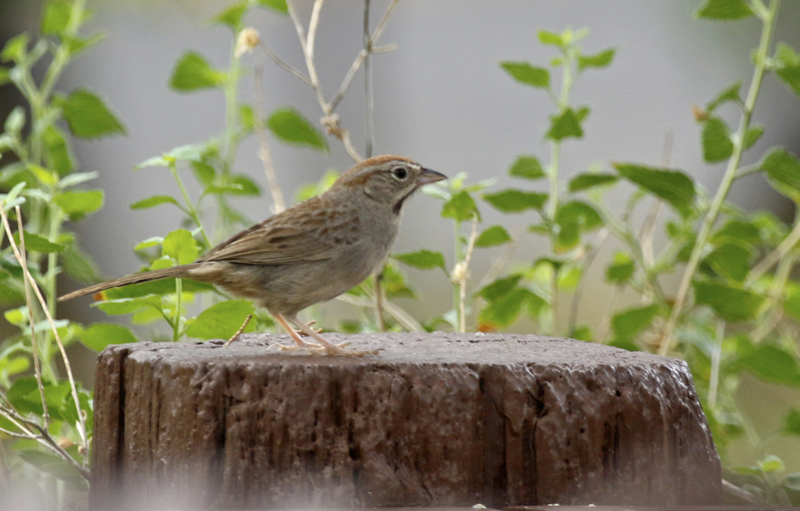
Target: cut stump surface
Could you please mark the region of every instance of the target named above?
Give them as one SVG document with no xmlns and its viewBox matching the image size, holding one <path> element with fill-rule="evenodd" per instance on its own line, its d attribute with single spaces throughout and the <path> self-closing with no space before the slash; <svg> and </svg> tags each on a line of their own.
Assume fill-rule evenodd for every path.
<svg viewBox="0 0 800 511">
<path fill-rule="evenodd" d="M 721 493 L 721 465 L 685 362 L 572 340 L 505 334 L 395 334 L 325 335 L 333 342 L 349 341 L 354 350 L 382 349 L 379 355 L 359 358 L 329 357 L 268 349 L 269 344 L 290 342 L 286 335 L 247 335 L 224 349 L 220 340 L 203 343 L 145 343 L 111 346 L 99 356 L 96 383 L 91 502 L 98 509 L 157 503 L 190 508 L 442 506 L 471 506 L 478 503 L 491 507 L 544 504 L 701 505 L 718 503 Z"/>
</svg>

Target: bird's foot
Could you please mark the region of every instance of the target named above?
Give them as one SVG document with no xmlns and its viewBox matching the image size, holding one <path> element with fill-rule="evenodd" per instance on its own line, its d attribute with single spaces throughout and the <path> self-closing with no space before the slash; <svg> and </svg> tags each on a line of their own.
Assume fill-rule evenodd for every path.
<svg viewBox="0 0 800 511">
<path fill-rule="evenodd" d="M 305 323 L 305 325 L 309 330 L 313 330 L 317 333 L 322 333 L 323 329 L 322 328 L 314 329 L 312 327 L 316 322 L 316 320 L 312 320 L 307 323 Z M 297 333 L 302 336 L 310 336 L 305 331 L 301 330 L 296 330 Z"/>
</svg>

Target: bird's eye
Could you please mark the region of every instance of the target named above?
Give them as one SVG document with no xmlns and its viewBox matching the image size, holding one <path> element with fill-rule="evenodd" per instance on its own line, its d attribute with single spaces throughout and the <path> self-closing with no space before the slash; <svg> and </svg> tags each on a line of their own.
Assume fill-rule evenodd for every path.
<svg viewBox="0 0 800 511">
<path fill-rule="evenodd" d="M 406 179 L 408 174 L 408 172 L 406 168 L 402 167 L 396 167 L 391 170 L 391 173 L 393 177 L 400 181 L 402 181 Z"/>
</svg>

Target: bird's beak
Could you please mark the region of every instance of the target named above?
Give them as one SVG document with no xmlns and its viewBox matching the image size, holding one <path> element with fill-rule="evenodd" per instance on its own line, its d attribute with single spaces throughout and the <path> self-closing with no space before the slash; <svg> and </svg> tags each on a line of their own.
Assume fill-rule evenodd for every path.
<svg viewBox="0 0 800 511">
<path fill-rule="evenodd" d="M 428 169 L 423 167 L 420 175 L 418 176 L 417 181 L 418 185 L 421 186 L 436 182 L 447 179 L 445 175 L 436 171 Z"/>
</svg>

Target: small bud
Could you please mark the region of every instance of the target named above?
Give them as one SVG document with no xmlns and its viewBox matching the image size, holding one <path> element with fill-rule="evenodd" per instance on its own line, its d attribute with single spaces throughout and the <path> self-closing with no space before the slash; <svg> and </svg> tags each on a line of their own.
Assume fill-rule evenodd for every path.
<svg viewBox="0 0 800 511">
<path fill-rule="evenodd" d="M 74 444 L 70 439 L 63 437 L 61 437 L 57 442 L 60 448 L 67 449 L 73 446 Z"/>
<path fill-rule="evenodd" d="M 697 122 L 702 122 L 709 118 L 709 114 L 705 110 L 700 107 L 696 105 L 692 105 L 691 107 L 694 116 Z"/>
<path fill-rule="evenodd" d="M 451 274 L 451 281 L 455 283 L 461 283 L 465 282 L 468 276 L 468 272 L 467 265 L 465 261 L 459 261 L 455 266 Z"/>
<path fill-rule="evenodd" d="M 260 35 L 254 28 L 244 28 L 238 35 L 234 54 L 237 58 L 242 56 L 243 54 L 251 52 L 260 42 Z"/>
</svg>

